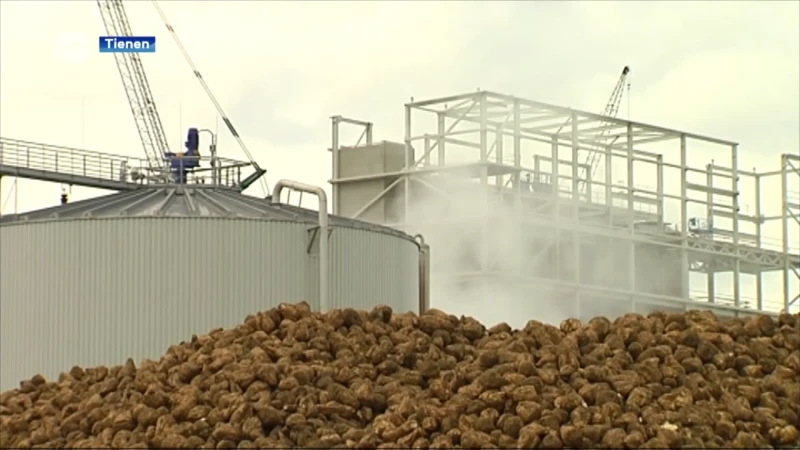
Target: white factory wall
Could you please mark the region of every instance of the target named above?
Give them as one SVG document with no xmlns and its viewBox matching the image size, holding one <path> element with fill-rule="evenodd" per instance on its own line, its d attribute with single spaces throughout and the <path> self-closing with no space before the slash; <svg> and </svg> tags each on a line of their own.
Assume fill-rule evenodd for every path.
<svg viewBox="0 0 800 450">
<path fill-rule="evenodd" d="M 282 302 L 306 301 L 318 308 L 318 259 L 315 248 L 308 254 L 309 224 L 296 222 L 209 218 L 159 218 L 84 219 L 11 224 L 0 227 L 0 391 L 18 386 L 18 382 L 39 373 L 51 379 L 75 365 L 85 366 L 122 364 L 129 356 L 137 362 L 144 358 L 157 359 L 171 345 L 218 327 L 232 327 L 242 322 L 247 315 L 270 308 Z M 416 310 L 418 303 L 418 245 L 411 240 L 370 230 L 336 227 L 331 231 L 330 305 L 336 307 L 370 308 L 379 303 L 390 305 L 396 312 Z"/>
</svg>

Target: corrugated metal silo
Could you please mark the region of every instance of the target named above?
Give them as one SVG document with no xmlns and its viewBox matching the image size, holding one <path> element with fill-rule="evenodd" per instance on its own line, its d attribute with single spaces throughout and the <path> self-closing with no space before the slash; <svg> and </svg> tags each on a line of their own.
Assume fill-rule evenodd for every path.
<svg viewBox="0 0 800 450">
<path fill-rule="evenodd" d="M 218 327 L 230 327 L 242 322 L 248 314 L 271 308 L 282 302 L 305 301 L 319 309 L 319 235 L 318 212 L 245 196 L 234 191 L 196 187 L 174 186 L 124 192 L 0 219 L 0 392 L 37 373 L 52 378 L 76 365 L 120 364 L 130 357 L 135 359 L 159 357 L 168 346 Z M 420 245 L 411 237 L 393 229 L 329 215 L 328 306 L 370 309 L 381 302 L 400 312 L 417 311 L 420 303 Z"/>
</svg>

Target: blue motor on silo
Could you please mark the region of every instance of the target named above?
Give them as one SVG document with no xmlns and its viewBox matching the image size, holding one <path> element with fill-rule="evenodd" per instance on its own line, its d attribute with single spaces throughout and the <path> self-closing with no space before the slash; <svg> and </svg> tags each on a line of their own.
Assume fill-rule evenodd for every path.
<svg viewBox="0 0 800 450">
<path fill-rule="evenodd" d="M 189 128 L 185 145 L 186 151 L 174 153 L 166 151 L 165 156 L 170 162 L 170 166 L 175 182 L 179 184 L 186 184 L 186 173 L 199 166 L 199 130 L 196 128 Z"/>
</svg>

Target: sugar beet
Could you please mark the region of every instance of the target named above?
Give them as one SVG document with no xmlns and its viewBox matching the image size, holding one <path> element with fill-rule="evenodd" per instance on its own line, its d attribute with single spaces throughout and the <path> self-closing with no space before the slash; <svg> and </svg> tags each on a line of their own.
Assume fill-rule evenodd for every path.
<svg viewBox="0 0 800 450">
<path fill-rule="evenodd" d="M 217 330 L 171 347 L 159 361 L 84 369 L 76 367 L 50 383 L 39 375 L 0 395 L 0 447 L 33 448 L 399 448 L 768 448 L 797 446 L 800 391 L 800 315 L 720 321 L 711 312 L 630 314 L 613 321 L 598 317 L 584 324 L 572 318 L 555 327 L 532 321 L 521 331 L 502 324 L 487 329 L 472 318 L 459 318 L 434 309 L 423 315 L 395 314 L 386 306 L 366 312 L 347 309 L 318 314 L 304 303 L 282 306 L 247 318 L 243 324 L 231 330 Z"/>
</svg>

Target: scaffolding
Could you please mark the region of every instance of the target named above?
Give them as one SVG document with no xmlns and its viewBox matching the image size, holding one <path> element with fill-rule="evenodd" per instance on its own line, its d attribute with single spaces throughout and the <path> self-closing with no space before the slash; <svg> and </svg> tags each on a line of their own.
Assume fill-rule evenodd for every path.
<svg viewBox="0 0 800 450">
<path fill-rule="evenodd" d="M 800 258 L 795 241 L 800 234 L 800 201 L 790 187 L 800 186 L 800 156 L 783 154 L 779 171 L 763 172 L 739 170 L 737 143 L 651 125 L 623 120 L 486 91 L 405 104 L 405 142 L 372 142 L 372 123 L 334 117 L 332 155 L 333 213 L 375 222 L 426 236 L 432 247 L 432 284 L 468 285 L 486 300 L 511 287 L 520 292 L 544 292 L 570 306 L 569 314 L 576 317 L 661 309 L 708 308 L 730 316 L 792 309 L 798 305 L 797 282 L 800 278 Z M 368 143 L 345 147 L 340 143 L 340 123 L 350 123 L 363 127 Z M 782 301 L 767 289 L 763 276 L 782 276 Z M 585 152 L 600 158 L 599 171 L 584 170 Z M 776 246 L 769 240 L 765 230 L 779 222 L 781 237 Z M 780 180 L 781 202 L 772 190 L 764 196 L 763 185 L 772 180 Z M 743 277 L 753 282 L 754 299 L 741 294 Z M 743 207 L 743 196 L 755 203 L 754 212 Z M 458 258 L 437 259 L 437 253 L 458 254 Z M 704 289 L 695 289 L 698 275 L 705 278 Z M 730 285 L 732 292 L 722 293 L 720 284 Z M 755 186 L 744 193 L 744 180 Z"/>
</svg>

